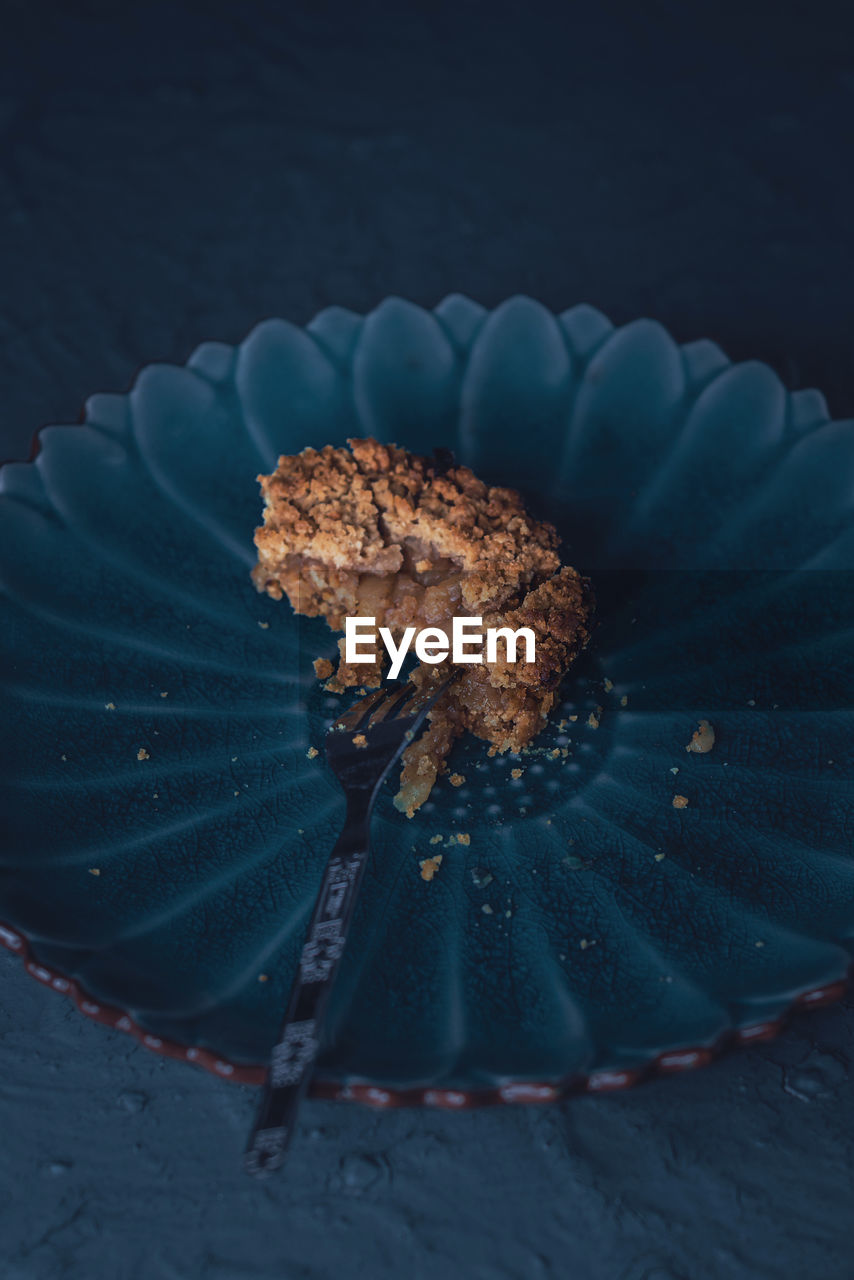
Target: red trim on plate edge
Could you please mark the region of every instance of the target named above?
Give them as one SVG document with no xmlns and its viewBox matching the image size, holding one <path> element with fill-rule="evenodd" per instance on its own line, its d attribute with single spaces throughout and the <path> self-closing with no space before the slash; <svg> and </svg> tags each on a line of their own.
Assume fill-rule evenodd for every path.
<svg viewBox="0 0 854 1280">
<path fill-rule="evenodd" d="M 629 1087 L 653 1076 L 695 1069 L 706 1065 L 730 1046 L 774 1039 L 781 1032 L 792 1012 L 829 1005 L 845 995 L 852 973 L 847 978 L 804 992 L 776 1019 L 736 1029 L 724 1034 L 713 1046 L 669 1049 L 642 1066 L 628 1069 L 595 1071 L 587 1075 L 578 1074 L 557 1082 L 520 1081 L 481 1090 L 464 1090 L 425 1088 L 396 1089 L 365 1083 L 342 1084 L 318 1079 L 310 1084 L 309 1096 L 321 1099 L 355 1101 L 378 1108 L 421 1105 L 450 1110 L 468 1109 L 484 1105 L 552 1102 L 572 1094 L 609 1092 Z M 193 1063 L 221 1078 L 242 1084 L 261 1085 L 266 1075 L 266 1066 L 233 1063 L 208 1049 L 180 1044 L 148 1033 L 124 1011 L 91 998 L 76 982 L 37 962 L 25 936 L 0 921 L 0 943 L 21 958 L 27 972 L 41 984 L 70 997 L 81 1012 L 94 1021 L 134 1036 L 144 1047 L 160 1055 Z"/>
</svg>

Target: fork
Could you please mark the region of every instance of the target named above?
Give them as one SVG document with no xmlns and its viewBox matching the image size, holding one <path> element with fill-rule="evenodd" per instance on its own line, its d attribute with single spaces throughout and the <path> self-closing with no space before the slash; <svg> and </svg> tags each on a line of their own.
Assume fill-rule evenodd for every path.
<svg viewBox="0 0 854 1280">
<path fill-rule="evenodd" d="M 295 1128 L 298 1110 L 310 1081 L 320 1042 L 326 1008 L 344 947 L 369 853 L 369 828 L 375 798 L 386 775 L 421 726 L 432 705 L 448 685 L 450 678 L 414 694 L 410 682 L 398 682 L 391 690 L 380 690 L 363 698 L 331 726 L 326 735 L 326 757 L 346 796 L 345 825 L 330 855 L 312 915 L 279 1039 L 273 1050 L 262 1099 L 244 1158 L 244 1170 L 255 1176 L 268 1176 L 282 1165 Z"/>
</svg>

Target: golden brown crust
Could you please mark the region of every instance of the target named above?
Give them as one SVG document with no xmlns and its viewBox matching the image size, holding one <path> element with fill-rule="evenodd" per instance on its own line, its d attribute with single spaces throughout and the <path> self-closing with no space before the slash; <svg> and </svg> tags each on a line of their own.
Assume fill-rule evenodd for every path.
<svg viewBox="0 0 854 1280">
<path fill-rule="evenodd" d="M 426 798 L 456 737 L 469 730 L 491 744 L 492 751 L 521 750 L 544 725 L 562 675 L 587 642 L 592 601 L 588 583 L 573 569 L 560 566 L 555 528 L 528 516 L 516 491 L 484 485 L 468 467 L 440 468 L 431 460 L 367 438 L 348 441 L 350 449 L 327 446 L 280 458 L 273 474 L 259 477 L 264 501 L 264 525 L 254 535 L 259 557 L 252 576 L 257 588 L 277 599 L 286 594 L 297 613 L 325 617 L 333 630 L 343 630 L 346 616 L 372 616 L 399 638 L 406 626 L 439 626 L 449 632 L 453 616 L 481 616 L 484 627 L 530 627 L 536 635 L 536 661 L 509 663 L 502 643 L 495 663 L 461 667 L 452 687 L 434 704 L 426 733 L 406 751 L 398 806 L 411 815 Z M 381 655 L 373 665 L 345 664 L 341 640 L 338 668 L 320 660 L 315 669 L 330 689 L 379 686 L 384 671 Z M 418 684 L 440 679 L 451 665 L 417 667 L 411 678 Z"/>
</svg>

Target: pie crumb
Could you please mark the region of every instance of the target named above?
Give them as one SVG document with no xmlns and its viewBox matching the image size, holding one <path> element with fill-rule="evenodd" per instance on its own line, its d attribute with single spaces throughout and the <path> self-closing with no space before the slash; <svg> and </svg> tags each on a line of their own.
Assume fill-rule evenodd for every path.
<svg viewBox="0 0 854 1280">
<path fill-rule="evenodd" d="M 672 804 L 675 809 L 684 809 L 688 807 L 689 802 L 687 797 L 678 794 L 673 797 Z"/>
<path fill-rule="evenodd" d="M 319 658 L 314 661 L 313 666 L 316 675 L 318 679 L 324 680 L 329 678 L 333 675 L 334 667 L 331 661 L 325 658 Z"/>
<path fill-rule="evenodd" d="M 263 621 L 258 621 L 258 627 L 265 630 L 269 628 L 269 622 Z"/>
<path fill-rule="evenodd" d="M 517 780 L 521 778 L 525 769 L 518 767 L 511 770 L 511 779 Z"/>
<path fill-rule="evenodd" d="M 430 838 L 429 844 L 433 845 L 440 844 L 443 838 L 441 834 L 436 834 Z"/>
<path fill-rule="evenodd" d="M 421 878 L 427 882 L 431 881 L 443 860 L 443 855 L 438 854 L 426 859 L 421 860 L 419 864 L 421 871 Z"/>
<path fill-rule="evenodd" d="M 316 758 L 319 753 L 317 748 L 313 746 L 310 746 L 306 753 L 307 758 L 311 760 Z"/>
<path fill-rule="evenodd" d="M 148 751 L 144 748 L 140 748 L 137 753 L 137 757 L 138 761 L 142 761 L 150 759 L 150 755 Z"/>
<path fill-rule="evenodd" d="M 464 784 L 466 780 L 464 775 L 459 773 L 455 773 L 450 776 L 449 781 L 452 786 L 458 787 Z"/>
<path fill-rule="evenodd" d="M 89 874 L 95 876 L 100 876 L 101 873 L 99 868 L 89 868 Z"/>
<path fill-rule="evenodd" d="M 115 710 L 116 706 L 114 702 L 109 702 L 105 704 L 105 709 L 110 710 Z"/>
<path fill-rule="evenodd" d="M 689 742 L 684 749 L 689 753 L 708 753 L 715 745 L 715 732 L 708 720 L 701 719 Z"/>
<path fill-rule="evenodd" d="M 360 749 L 367 748 L 367 737 L 361 733 L 355 735 L 352 740 L 353 745 Z"/>
</svg>

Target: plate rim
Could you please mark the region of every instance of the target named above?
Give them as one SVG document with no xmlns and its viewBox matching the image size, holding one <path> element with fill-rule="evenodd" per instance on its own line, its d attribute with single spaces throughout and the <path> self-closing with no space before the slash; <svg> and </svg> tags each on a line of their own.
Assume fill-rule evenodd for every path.
<svg viewBox="0 0 854 1280">
<path fill-rule="evenodd" d="M 843 978 L 799 993 L 774 1019 L 726 1029 L 709 1045 L 670 1047 L 637 1066 L 572 1074 L 557 1080 L 517 1080 L 477 1089 L 458 1089 L 429 1086 L 397 1087 L 356 1079 L 340 1081 L 316 1074 L 311 1081 L 307 1095 L 314 1099 L 358 1102 L 381 1109 L 410 1105 L 458 1111 L 491 1105 L 549 1103 L 582 1093 L 618 1092 L 660 1076 L 695 1070 L 710 1064 L 732 1048 L 774 1040 L 783 1032 L 794 1015 L 838 1003 L 848 992 L 854 977 L 854 961 Z M 149 1033 L 124 1010 L 97 1000 L 78 982 L 39 962 L 28 939 L 19 931 L 0 920 L 0 944 L 21 959 L 26 973 L 40 984 L 71 999 L 80 1013 L 97 1023 L 132 1036 L 143 1047 L 160 1056 L 190 1063 L 233 1083 L 260 1087 L 266 1079 L 267 1064 L 237 1063 L 202 1046 L 193 1046 Z"/>
<path fill-rule="evenodd" d="M 742 1026 L 728 1025 L 708 1044 L 669 1047 L 636 1066 L 573 1073 L 557 1080 L 509 1079 L 504 1083 L 471 1089 L 418 1086 L 395 1087 L 357 1078 L 340 1080 L 318 1074 L 310 1082 L 308 1096 L 316 1099 L 359 1102 L 379 1109 L 406 1106 L 461 1110 L 493 1105 L 547 1103 L 583 1093 L 617 1092 L 663 1075 L 670 1075 L 707 1066 L 732 1048 L 777 1039 L 795 1015 L 837 1003 L 854 989 L 854 958 L 841 978 L 797 993 L 774 1018 Z M 157 1036 L 145 1029 L 125 1010 L 92 997 L 80 982 L 40 962 L 26 933 L 0 919 L 0 945 L 21 959 L 26 973 L 39 983 L 71 999 L 80 1013 L 97 1023 L 130 1035 L 149 1052 L 198 1066 L 220 1079 L 251 1086 L 263 1085 L 269 1067 L 265 1064 L 236 1062 L 208 1048 Z M 615 330 L 643 321 L 659 326 L 680 350 L 699 342 L 712 344 L 724 360 L 722 371 L 748 364 L 764 366 L 781 385 L 788 400 L 805 392 L 821 397 L 824 423 L 844 421 L 830 414 L 820 388 L 789 389 L 769 362 L 752 357 L 735 361 L 716 340 L 703 337 L 678 340 L 661 320 L 643 315 L 616 324 L 594 304 L 579 302 L 557 309 L 524 292 L 511 293 L 490 307 L 459 291 L 450 291 L 430 307 L 396 293 L 385 295 L 364 312 L 330 304 L 315 311 L 307 322 L 293 325 L 307 333 L 318 317 L 331 310 L 346 310 L 363 320 L 389 302 L 402 302 L 435 317 L 450 302 L 469 304 L 487 316 L 513 302 L 532 302 L 556 318 L 579 307 L 595 312 Z M 131 394 L 141 374 L 152 365 L 191 370 L 198 351 L 211 345 L 226 347 L 235 355 L 260 327 L 287 317 L 271 316 L 257 320 L 237 343 L 210 338 L 196 343 L 184 360 L 150 360 L 136 365 L 123 390 L 89 393 L 73 421 L 44 423 L 33 431 L 27 458 L 0 457 L 0 467 L 33 465 L 43 448 L 42 434 L 59 426 L 70 429 L 89 424 L 89 401 L 102 395 L 123 399 Z"/>
</svg>

